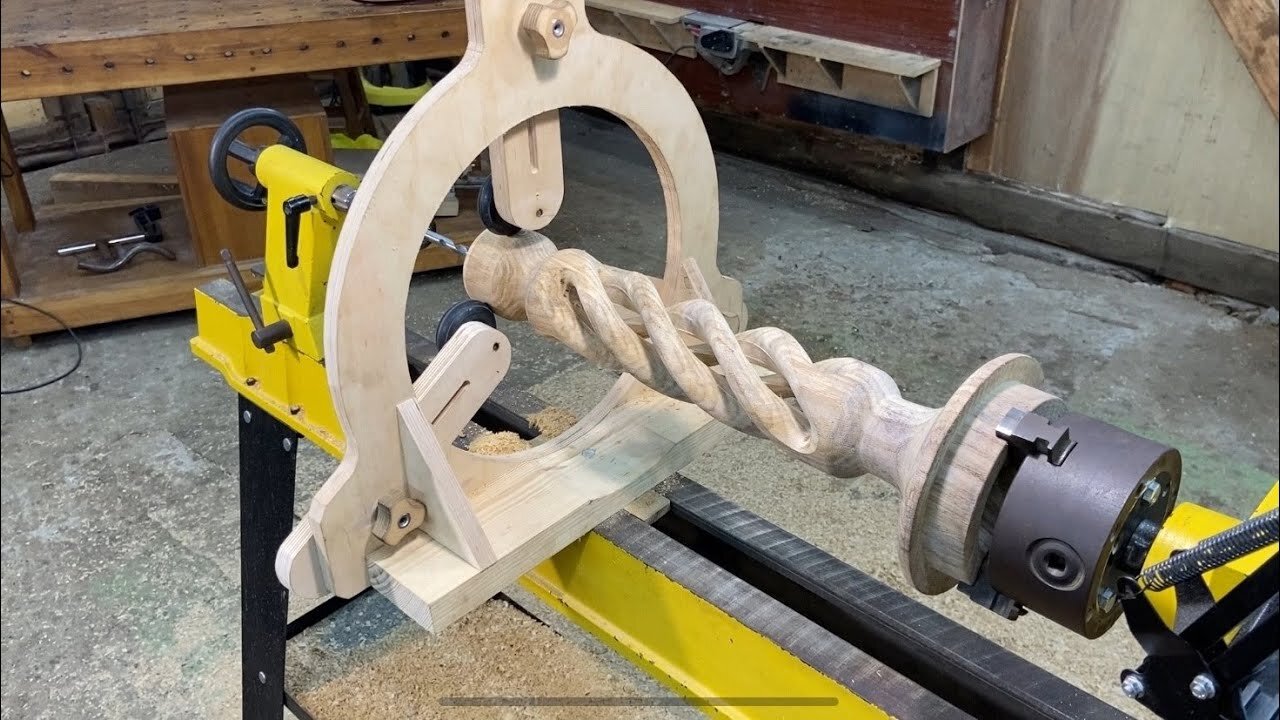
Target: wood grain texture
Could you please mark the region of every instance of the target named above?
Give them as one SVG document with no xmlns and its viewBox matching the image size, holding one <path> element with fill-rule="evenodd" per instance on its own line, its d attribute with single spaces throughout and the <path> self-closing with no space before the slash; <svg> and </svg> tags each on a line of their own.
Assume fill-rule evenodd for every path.
<svg viewBox="0 0 1280 720">
<path fill-rule="evenodd" d="M 29 196 L 13 146 L 9 131 L 2 113 L 0 113 L 0 157 L 3 188 L 15 227 L 20 232 L 26 232 L 35 228 L 35 218 Z"/>
<path fill-rule="evenodd" d="M 539 229 L 548 225 L 558 212 L 564 197 L 563 167 L 559 111 L 551 111 L 530 119 L 503 135 L 489 149 L 495 201 L 501 217 L 520 228 Z"/>
<path fill-rule="evenodd" d="M 4 227 L 0 226 L 0 297 L 7 299 L 16 296 L 20 293 L 21 285 L 17 270 L 10 252 L 8 237 Z"/>
<path fill-rule="evenodd" d="M 483 527 L 489 529 L 497 562 L 478 570 L 424 533 L 416 533 L 398 546 L 377 548 L 369 557 L 371 583 L 425 629 L 439 631 L 510 584 L 541 561 L 555 553 L 720 442 L 728 430 L 693 406 L 656 395 L 630 378 L 623 378 L 594 411 L 568 432 L 539 447 L 506 456 L 470 456 L 474 461 L 489 464 L 491 480 L 470 498 Z"/>
<path fill-rule="evenodd" d="M 326 299 L 325 354 L 331 393 L 346 437 L 346 455 L 336 471 L 314 497 L 301 533 L 311 533 L 335 592 L 348 597 L 368 586 L 366 558 L 372 507 L 386 491 L 406 484 L 395 407 L 413 393 L 403 366 L 403 323 L 413 258 L 439 201 L 474 158 L 503 134 L 527 119 L 566 106 L 596 106 L 628 121 L 650 151 L 666 194 L 668 258 L 661 291 L 673 298 L 681 284 L 683 262 L 692 258 L 707 279 L 718 305 L 745 324 L 739 285 L 719 274 L 716 264 L 718 210 L 715 162 L 696 109 L 679 84 L 655 58 L 629 44 L 596 34 L 586 21 L 581 0 L 573 2 L 579 20 L 567 54 L 559 60 L 534 58 L 517 40 L 519 17 L 510 6 L 468 1 L 469 48 L 460 65 L 414 106 L 387 140 L 365 176 L 348 213 L 336 251 Z M 599 494 L 587 493 L 589 510 L 569 524 L 554 526 L 553 537 L 584 532 L 589 526 L 580 524 L 618 500 L 614 512 L 647 488 L 630 484 L 666 459 L 631 448 L 645 459 L 623 483 Z M 465 486 L 472 477 L 497 478 L 491 465 L 474 466 L 458 473 Z M 550 455 L 519 458 L 534 475 L 545 471 Z M 687 419 L 677 426 L 686 434 L 701 434 L 703 428 Z M 503 541 L 489 532 L 491 542 L 503 566 Z M 668 439 L 678 447 L 684 441 L 678 433 Z M 484 505 L 472 497 L 483 522 Z M 543 559 L 523 556 L 516 565 Z M 560 504 L 566 513 L 578 506 Z"/>
<path fill-rule="evenodd" d="M 1274 117 L 1280 117 L 1280 51 L 1278 47 L 1278 13 L 1274 0 L 1209 0 L 1231 38 L 1242 61 L 1252 77 Z"/>
<path fill-rule="evenodd" d="M 1274 116 L 1260 95 L 1210 4 L 1202 0 L 1138 0 L 1122 3 L 1097 3 L 1084 0 L 1020 0 L 1011 15 L 1011 27 L 993 130 L 970 155 L 967 167 L 1049 190 L 1165 215 L 1167 226 L 1225 238 L 1270 251 L 1277 251 L 1279 235 L 1274 199 L 1280 194 L 1280 140 Z"/>
<path fill-rule="evenodd" d="M 508 237 L 485 232 L 473 243 L 463 270 L 468 296 L 486 302 L 504 319 L 526 319 L 538 333 L 561 342 L 593 363 L 625 373 L 664 395 L 693 403 L 725 425 L 775 442 L 796 458 L 838 478 L 874 475 L 896 486 L 902 495 L 900 537 L 903 563 L 917 589 L 934 594 L 975 579 L 984 550 L 980 543 L 988 498 L 1005 457 L 1006 444 L 996 436 L 995 427 L 1010 410 L 1037 411 L 1051 405 L 1065 411 L 1060 400 L 1034 387 L 1044 380 L 1038 364 L 1028 356 L 1006 355 L 991 361 L 970 376 L 942 409 L 936 410 L 903 399 L 893 379 L 882 370 L 849 357 L 813 361 L 794 337 L 775 327 L 735 332 L 711 300 L 694 264 L 686 269 L 687 290 L 677 303 L 661 298 L 652 277 L 603 265 L 582 250 L 557 250 L 549 240 L 531 230 Z"/>
<path fill-rule="evenodd" d="M 49 186 L 55 202 L 59 204 L 113 200 L 128 200 L 150 196 L 170 196 L 179 194 L 179 183 L 176 175 L 136 174 L 88 172 L 59 172 L 49 177 Z"/>
<path fill-rule="evenodd" d="M 303 2 L 238 0 L 214 3 L 186 0 L 168 3 L 162 13 L 145 0 L 54 0 L 6 0 L 0 7 L 0 84 L 3 100 L 46 97 L 85 92 L 334 69 L 407 60 L 458 56 L 466 43 L 465 21 L 460 0 L 427 0 L 386 5 L 308 0 Z M 72 22 L 68 19 L 90 17 L 94 22 Z"/>
</svg>

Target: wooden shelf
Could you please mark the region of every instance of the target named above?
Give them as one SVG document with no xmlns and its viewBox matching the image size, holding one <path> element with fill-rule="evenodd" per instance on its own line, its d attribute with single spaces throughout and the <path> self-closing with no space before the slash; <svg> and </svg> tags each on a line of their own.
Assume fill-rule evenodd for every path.
<svg viewBox="0 0 1280 720">
<path fill-rule="evenodd" d="M 99 275 L 76 270 L 75 259 L 54 256 L 54 250 L 72 240 L 128 234 L 133 228 L 125 210 L 113 209 L 49 218 L 37 211 L 41 221 L 35 230 L 5 241 L 13 264 L 6 259 L 6 268 L 17 268 L 19 289 L 16 298 L 57 315 L 73 327 L 78 327 L 190 309 L 194 306 L 193 289 L 226 274 L 221 265 L 200 266 L 196 261 L 180 197 L 161 202 L 164 246 L 174 251 L 178 260 L 170 261 L 151 254 L 139 256 L 130 266 L 114 273 Z M 59 330 L 59 324 L 41 314 L 7 301 L 0 304 L 0 336 L 11 338 Z M 474 194 L 459 193 L 463 208 L 469 208 L 457 217 L 437 219 L 437 231 L 464 242 L 474 238 L 483 227 L 474 211 Z M 462 258 L 443 248 L 428 246 L 422 250 L 415 265 L 415 272 L 460 266 Z M 257 260 L 241 260 L 242 275 L 253 288 L 258 280 L 247 271 Z"/>
<path fill-rule="evenodd" d="M 777 73 L 778 83 L 927 117 L 933 116 L 941 62 L 937 58 L 750 22 L 744 22 L 733 29 L 741 38 L 758 49 Z M 597 31 L 652 50 L 696 58 L 693 37 L 684 26 L 684 19 L 692 10 L 645 0 L 588 0 L 588 16 Z"/>
</svg>

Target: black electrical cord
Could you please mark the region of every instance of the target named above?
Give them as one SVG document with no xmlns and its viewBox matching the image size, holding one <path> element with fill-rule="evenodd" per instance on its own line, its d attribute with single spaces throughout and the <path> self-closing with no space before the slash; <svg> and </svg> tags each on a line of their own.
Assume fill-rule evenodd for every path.
<svg viewBox="0 0 1280 720">
<path fill-rule="evenodd" d="M 75 343 L 76 351 L 76 359 L 70 368 L 54 377 L 28 386 L 12 389 L 0 389 L 0 395 L 7 395 L 25 393 L 49 386 L 66 378 L 75 372 L 81 365 L 83 358 L 83 344 L 72 328 L 58 316 L 41 308 L 19 300 L 7 299 L 5 301 L 21 306 L 50 318 L 59 324 Z"/>
</svg>

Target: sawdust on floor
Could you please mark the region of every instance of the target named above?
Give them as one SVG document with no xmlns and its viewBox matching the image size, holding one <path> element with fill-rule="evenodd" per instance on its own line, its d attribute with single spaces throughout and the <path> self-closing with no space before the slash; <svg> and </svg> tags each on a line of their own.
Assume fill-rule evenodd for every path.
<svg viewBox="0 0 1280 720">
<path fill-rule="evenodd" d="M 289 685 L 317 720 L 384 720 L 395 718 L 587 720 L 622 715 L 640 720 L 663 720 L 690 716 L 685 708 L 645 707 L 643 698 L 652 698 L 656 689 L 647 679 L 614 672 L 606 660 L 558 635 L 554 630 L 500 601 L 488 602 L 436 636 L 407 621 L 377 641 L 352 649 L 325 642 L 322 628 L 301 647 L 290 649 Z M 464 704 L 490 701 L 494 704 L 468 706 Z M 556 698 L 566 699 L 564 705 L 556 706 Z"/>
</svg>

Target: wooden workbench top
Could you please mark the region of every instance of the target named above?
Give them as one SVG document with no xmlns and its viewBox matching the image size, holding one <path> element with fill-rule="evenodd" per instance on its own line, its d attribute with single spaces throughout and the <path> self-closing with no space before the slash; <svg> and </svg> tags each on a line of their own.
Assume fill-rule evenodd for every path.
<svg viewBox="0 0 1280 720">
<path fill-rule="evenodd" d="M 346 0 L 226 0 L 218 3 L 199 0 L 5 0 L 0 6 L 0 86 L 3 100 L 58 96 L 68 94 L 348 67 L 397 61 L 462 55 L 466 41 L 466 26 L 461 0 L 423 0 L 418 2 L 369 4 Z"/>
</svg>

